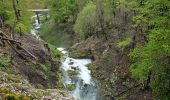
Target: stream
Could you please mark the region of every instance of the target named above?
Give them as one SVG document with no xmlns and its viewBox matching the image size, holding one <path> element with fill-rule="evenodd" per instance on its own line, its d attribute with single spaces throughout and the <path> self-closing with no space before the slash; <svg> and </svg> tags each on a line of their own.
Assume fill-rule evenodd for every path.
<svg viewBox="0 0 170 100">
<path fill-rule="evenodd" d="M 77 59 L 71 58 L 68 56 L 68 52 L 63 48 L 56 48 L 59 50 L 65 55 L 62 61 L 61 70 L 63 75 L 63 79 L 64 85 L 68 91 L 72 94 L 75 99 L 76 100 L 99 100 L 99 87 L 97 86 L 97 82 L 93 79 L 91 75 L 91 71 L 89 69 L 88 71 L 87 65 L 91 63 L 91 60 L 89 59 Z M 68 85 L 73 87 L 71 90 L 68 86 Z M 75 74 L 71 75 L 68 73 L 71 72 Z"/>
<path fill-rule="evenodd" d="M 91 76 L 91 72 L 88 68 L 87 65 L 91 63 L 92 62 L 91 59 L 78 59 L 70 58 L 68 54 L 68 51 L 65 50 L 65 48 L 59 47 L 60 48 L 56 48 L 64 54 L 64 56 L 61 62 L 63 63 L 61 65 L 62 79 L 65 89 L 76 99 L 74 100 L 100 100 L 100 90 L 98 84 L 97 86 L 97 81 Z M 41 26 L 41 24 L 39 24 L 37 18 L 36 20 L 36 16 L 33 16 L 32 18 L 34 21 L 33 26 L 31 30 L 31 34 L 37 38 L 40 39 L 39 35 L 37 34 L 38 32 L 38 30 Z"/>
</svg>

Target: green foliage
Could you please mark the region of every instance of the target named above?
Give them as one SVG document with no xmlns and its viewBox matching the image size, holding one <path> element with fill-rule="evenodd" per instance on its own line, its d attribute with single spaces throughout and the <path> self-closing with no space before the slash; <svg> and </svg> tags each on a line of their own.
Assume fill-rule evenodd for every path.
<svg viewBox="0 0 170 100">
<path fill-rule="evenodd" d="M 11 57 L 9 55 L 0 53 L 0 66 L 5 67 L 9 67 L 11 63 Z"/>
<path fill-rule="evenodd" d="M 96 34 L 96 32 L 100 27 L 101 29 L 101 24 L 102 24 L 104 28 L 104 26 L 109 24 L 112 23 L 113 15 L 113 13 L 114 9 L 112 3 L 113 5 L 113 1 L 111 0 L 98 0 L 95 2 L 91 2 L 87 3 L 83 9 L 78 15 L 76 22 L 74 26 L 74 30 L 76 34 L 76 35 L 78 38 L 78 40 L 82 40 L 86 39 L 91 36 L 95 34 Z"/>
<path fill-rule="evenodd" d="M 70 47 L 72 44 L 72 39 L 71 39 L 72 37 L 68 34 L 66 33 L 64 28 L 59 25 L 55 23 L 55 21 L 51 18 L 50 20 L 44 23 L 43 24 L 40 30 L 39 29 L 39 33 L 42 39 L 49 43 L 54 45 L 58 47 Z"/>
<path fill-rule="evenodd" d="M 5 97 L 6 100 L 19 100 L 19 99 L 16 95 L 12 94 L 6 94 Z"/>
<path fill-rule="evenodd" d="M 112 23 L 113 17 L 113 13 L 115 9 L 114 6 L 114 0 L 102 0 L 103 2 L 102 1 L 104 8 L 103 6 L 104 12 L 104 20 L 105 24 L 109 24 Z"/>
<path fill-rule="evenodd" d="M 145 82 L 143 81 L 147 80 L 148 76 L 152 75 L 152 79 L 150 85 L 153 91 L 154 97 L 155 99 L 160 100 L 168 100 L 170 99 L 170 95 L 169 91 L 170 87 L 169 88 L 170 80 L 169 58 L 170 56 L 170 39 L 169 41 L 170 35 L 170 23 L 169 16 L 170 2 L 167 0 L 146 0 L 142 5 L 138 6 L 138 11 L 141 13 L 135 18 L 136 23 L 135 26 L 139 28 L 143 28 L 147 26 L 152 26 L 152 28 L 148 30 L 148 41 L 144 46 L 136 47 L 130 54 L 131 60 L 132 58 L 134 62 L 131 67 L 131 71 L 133 76 L 137 78 L 140 82 Z M 142 23 L 144 22 L 145 24 Z"/>
<path fill-rule="evenodd" d="M 75 89 L 75 85 L 73 84 L 67 84 L 66 87 L 69 91 L 70 89 L 70 91 Z"/>
<path fill-rule="evenodd" d="M 71 77 L 76 76 L 78 73 L 74 70 L 68 70 L 68 75 Z"/>
<path fill-rule="evenodd" d="M 78 15 L 78 17 L 74 26 L 74 30 L 79 38 L 79 40 L 80 40 L 84 39 L 83 40 L 88 37 L 95 33 L 96 25 L 97 27 L 96 18 L 96 5 L 94 3 L 90 2 L 91 3 L 88 3 Z"/>
<path fill-rule="evenodd" d="M 15 30 L 17 32 L 29 32 L 31 28 L 30 17 L 31 17 L 31 13 L 29 13 L 28 9 L 28 5 L 29 1 L 27 0 L 23 0 L 19 1 L 16 7 L 19 11 L 20 9 L 20 14 L 19 21 L 17 21 L 14 11 L 13 7 L 12 0 L 11 1 L 7 0 L 1 0 L 0 3 L 0 17 L 3 21 L 4 23 L 5 21 L 5 25 L 11 27 L 11 28 L 15 27 L 14 31 Z"/>
<path fill-rule="evenodd" d="M 50 13 L 51 17 L 55 20 L 56 23 L 60 23 L 71 22 L 73 20 L 74 16 L 73 14 L 76 13 L 77 9 L 76 11 L 77 7 L 76 9 L 76 2 L 77 4 L 76 0 L 48 0 L 47 2 L 49 3 L 50 9 Z"/>
<path fill-rule="evenodd" d="M 48 44 L 50 49 L 52 53 L 60 58 L 64 56 L 64 55 L 61 51 L 57 50 L 56 46 L 49 44 Z"/>
<path fill-rule="evenodd" d="M 132 38 L 127 38 L 127 39 L 118 43 L 117 42 L 117 47 L 120 48 L 122 48 L 130 44 L 131 42 L 132 44 Z"/>
</svg>

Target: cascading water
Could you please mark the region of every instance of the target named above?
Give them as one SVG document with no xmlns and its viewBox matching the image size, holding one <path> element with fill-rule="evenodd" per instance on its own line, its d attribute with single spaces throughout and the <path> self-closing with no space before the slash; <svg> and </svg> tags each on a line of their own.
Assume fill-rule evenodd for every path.
<svg viewBox="0 0 170 100">
<path fill-rule="evenodd" d="M 37 34 L 38 32 L 39 27 L 40 28 L 42 24 L 40 23 L 38 23 L 37 16 L 36 15 L 31 18 L 34 22 L 33 23 L 33 25 L 31 30 L 31 34 L 37 38 L 38 39 L 40 39 L 39 35 Z"/>
<path fill-rule="evenodd" d="M 88 71 L 87 64 L 91 64 L 91 60 L 89 59 L 75 59 L 68 57 L 68 52 L 63 49 L 65 48 L 58 48 L 61 52 L 65 54 L 65 55 L 63 59 L 61 68 L 63 75 L 63 79 L 64 85 L 69 92 L 74 96 L 76 100 L 100 100 L 99 95 L 99 89 L 97 84 L 95 80 L 91 77 L 91 73 L 89 69 Z M 69 76 L 69 71 L 72 71 L 76 73 L 78 73 L 73 76 Z M 72 86 L 76 87 L 71 90 L 66 86 L 71 84 Z"/>
<path fill-rule="evenodd" d="M 101 100 L 101 97 L 99 92 L 99 88 L 96 81 L 91 77 L 91 73 L 89 69 L 88 71 L 87 64 L 91 64 L 91 60 L 89 59 L 77 59 L 71 58 L 68 56 L 68 52 L 63 48 L 56 48 L 60 51 L 65 55 L 63 59 L 62 58 L 62 63 L 61 67 L 63 83 L 66 89 L 72 94 L 75 99 L 76 100 Z M 39 24 L 37 18 L 36 20 L 36 16 L 33 16 L 32 19 L 34 20 L 33 27 L 31 30 L 31 34 L 36 37 L 36 38 L 41 40 L 38 34 L 38 30 L 41 26 L 41 24 Z M 73 75 L 69 76 L 69 71 L 70 71 L 75 74 Z"/>
</svg>

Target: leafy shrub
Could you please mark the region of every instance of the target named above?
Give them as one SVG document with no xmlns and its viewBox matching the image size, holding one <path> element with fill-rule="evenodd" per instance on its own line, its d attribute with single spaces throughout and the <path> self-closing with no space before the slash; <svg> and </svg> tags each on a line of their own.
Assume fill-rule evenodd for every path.
<svg viewBox="0 0 170 100">
<path fill-rule="evenodd" d="M 78 17 L 74 26 L 74 30 L 76 34 L 76 35 L 79 39 L 80 40 L 85 39 L 91 36 L 96 33 L 96 32 L 100 27 L 101 29 L 101 25 L 102 23 L 104 28 L 104 25 L 110 24 L 112 21 L 113 14 L 112 1 L 108 0 L 104 0 L 102 1 L 97 1 L 97 4 L 95 4 L 92 2 L 87 3 L 85 7 L 83 9 L 78 15 Z"/>
<path fill-rule="evenodd" d="M 80 40 L 83 39 L 84 39 L 92 35 L 95 31 L 97 25 L 96 20 L 96 5 L 93 3 L 91 2 L 87 4 L 84 8 L 78 15 L 78 17 L 74 26 L 74 30 L 76 34 L 79 38 Z"/>
</svg>

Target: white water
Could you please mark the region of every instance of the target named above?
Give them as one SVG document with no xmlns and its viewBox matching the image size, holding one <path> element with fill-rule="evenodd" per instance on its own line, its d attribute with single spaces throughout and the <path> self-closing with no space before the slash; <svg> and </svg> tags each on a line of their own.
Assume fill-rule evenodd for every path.
<svg viewBox="0 0 170 100">
<path fill-rule="evenodd" d="M 65 54 L 64 59 L 63 59 L 61 68 L 63 75 L 63 79 L 64 85 L 69 92 L 73 95 L 76 100 L 99 100 L 97 99 L 99 90 L 98 87 L 95 82 L 91 76 L 91 71 L 87 68 L 87 64 L 90 64 L 91 62 L 91 60 L 89 59 L 76 59 L 68 57 L 68 52 L 63 49 L 65 48 L 56 48 L 59 50 L 64 54 Z M 68 75 L 68 71 L 71 70 L 72 70 L 77 72 L 78 74 L 77 75 L 73 77 Z M 67 89 L 67 85 L 69 84 L 74 84 L 76 89 L 72 90 Z M 73 64 L 70 64 L 71 63 Z"/>
<path fill-rule="evenodd" d="M 72 94 L 75 99 L 76 100 L 100 100 L 99 91 L 98 87 L 96 83 L 92 77 L 91 76 L 91 71 L 87 68 L 87 64 L 90 64 L 91 62 L 91 60 L 89 59 L 77 59 L 71 58 L 68 56 L 68 52 L 63 48 L 56 48 L 60 51 L 65 55 L 63 59 L 62 58 L 62 63 L 61 67 L 63 83 L 66 89 L 67 90 Z M 41 26 L 41 24 L 39 24 L 37 19 L 34 18 L 37 16 L 33 16 L 32 19 L 35 19 L 35 21 L 31 30 L 31 34 L 36 37 L 36 38 L 41 40 L 38 34 L 38 30 Z M 68 71 L 71 70 L 72 70 L 77 72 L 78 74 L 76 76 L 72 77 L 68 75 Z M 71 90 L 67 89 L 67 85 L 69 84 L 73 84 L 75 85 L 75 89 Z M 72 63 L 71 65 L 69 64 Z"/>
<path fill-rule="evenodd" d="M 39 25 L 36 14 L 35 17 L 34 15 L 31 19 L 34 21 L 33 26 L 31 30 L 31 34 L 37 38 L 37 39 L 41 39 L 40 38 L 38 34 L 38 28 L 39 30 L 42 24 L 40 23 Z"/>
</svg>

